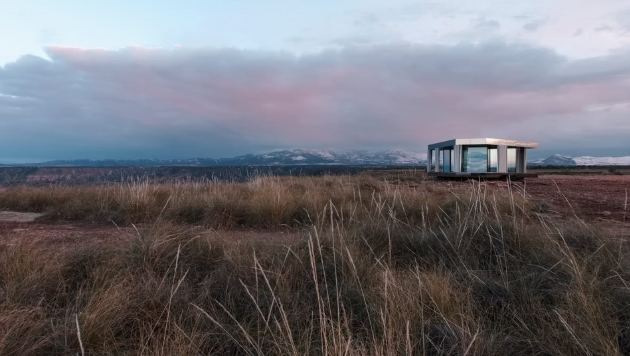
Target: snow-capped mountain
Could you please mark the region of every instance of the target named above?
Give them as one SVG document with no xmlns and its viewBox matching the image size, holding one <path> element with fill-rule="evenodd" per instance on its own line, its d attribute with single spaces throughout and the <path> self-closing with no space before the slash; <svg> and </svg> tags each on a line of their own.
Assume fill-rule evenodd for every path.
<svg viewBox="0 0 630 356">
<path fill-rule="evenodd" d="M 626 165 L 630 165 L 630 156 L 618 157 L 597 157 L 585 156 L 573 157 L 557 154 L 555 154 L 547 158 L 528 161 L 528 165 L 535 166 L 603 166 Z"/>
<path fill-rule="evenodd" d="M 539 165 L 542 166 L 574 166 L 578 164 L 571 157 L 558 154 L 555 154 L 545 159 L 540 159 L 532 160 L 528 161 L 528 165 L 535 166 Z"/>
<path fill-rule="evenodd" d="M 426 154 L 422 154 L 410 151 L 399 149 L 393 149 L 383 152 L 377 153 L 371 156 L 373 161 L 377 162 L 381 162 L 384 164 L 393 164 L 391 165 L 400 164 L 406 165 L 411 164 L 426 164 Z"/>
<path fill-rule="evenodd" d="M 612 165 L 630 165 L 630 156 L 616 157 L 599 157 L 583 156 L 578 157 L 573 158 L 577 165 L 582 165 L 586 166 L 597 165 L 601 166 Z"/>
<path fill-rule="evenodd" d="M 115 160 L 71 160 L 51 161 L 34 164 L 14 164 L 10 166 L 36 166 L 43 167 L 48 166 L 65 167 L 132 166 L 144 167 L 155 166 L 236 166 L 259 165 L 377 165 L 385 166 L 406 165 L 426 165 L 426 154 L 398 149 L 393 149 L 379 152 L 319 150 L 311 149 L 286 149 L 253 154 L 242 155 L 230 158 L 221 158 L 217 159 L 207 158 L 175 159 L 171 160 L 157 159 Z M 630 165 L 630 156 L 620 157 L 598 157 L 584 156 L 576 157 L 556 154 L 546 158 L 527 161 L 529 166 L 599 166 Z"/>
<path fill-rule="evenodd" d="M 374 153 L 363 151 L 343 151 L 304 149 L 286 149 L 254 154 L 250 154 L 227 158 L 214 159 L 208 158 L 177 159 L 173 160 L 151 159 L 123 160 L 65 160 L 51 161 L 28 165 L 33 166 L 82 166 L 86 167 L 109 166 L 232 166 L 255 165 L 422 165 L 426 164 L 425 154 L 399 149 L 395 149 Z"/>
<path fill-rule="evenodd" d="M 395 149 L 380 152 L 372 153 L 364 151 L 347 151 L 343 152 L 330 150 L 288 149 L 286 150 L 279 150 L 256 155 L 247 155 L 235 157 L 231 159 L 220 159 L 219 161 L 224 164 L 242 164 L 265 165 L 317 165 L 321 164 L 336 165 L 422 165 L 426 164 L 426 155 L 410 151 Z"/>
</svg>

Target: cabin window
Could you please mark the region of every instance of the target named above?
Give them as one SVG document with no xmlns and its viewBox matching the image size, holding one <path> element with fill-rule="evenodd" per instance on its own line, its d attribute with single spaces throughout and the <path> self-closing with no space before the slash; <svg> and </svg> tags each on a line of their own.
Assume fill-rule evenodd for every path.
<svg viewBox="0 0 630 356">
<path fill-rule="evenodd" d="M 508 147 L 507 150 L 507 171 L 510 173 L 516 173 L 517 171 L 517 148 L 513 147 Z"/>
<path fill-rule="evenodd" d="M 490 172 L 498 172 L 498 163 L 497 148 L 495 147 L 491 147 L 489 148 L 488 149 L 488 164 L 487 171 Z"/>
<path fill-rule="evenodd" d="M 462 152 L 462 172 L 477 173 L 484 173 L 488 171 L 488 148 L 485 146 L 464 146 Z"/>
<path fill-rule="evenodd" d="M 451 167 L 452 163 L 451 156 L 452 158 L 452 150 L 447 148 L 441 151 L 442 152 L 443 172 L 450 172 L 452 171 Z"/>
</svg>

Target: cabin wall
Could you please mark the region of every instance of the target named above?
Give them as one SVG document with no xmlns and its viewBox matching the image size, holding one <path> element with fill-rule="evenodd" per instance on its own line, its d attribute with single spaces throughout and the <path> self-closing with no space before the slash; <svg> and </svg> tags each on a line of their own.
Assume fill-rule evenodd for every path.
<svg viewBox="0 0 630 356">
<path fill-rule="evenodd" d="M 507 146 L 505 145 L 500 145 L 498 146 L 497 147 L 498 167 L 498 172 L 501 173 L 506 173 L 507 171 Z"/>
</svg>

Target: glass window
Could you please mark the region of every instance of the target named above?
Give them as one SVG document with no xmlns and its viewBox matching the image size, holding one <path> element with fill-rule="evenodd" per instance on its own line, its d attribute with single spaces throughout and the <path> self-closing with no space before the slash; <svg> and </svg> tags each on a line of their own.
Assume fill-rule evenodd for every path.
<svg viewBox="0 0 630 356">
<path fill-rule="evenodd" d="M 443 151 L 442 149 L 443 172 L 451 172 L 451 150 L 449 149 L 444 149 Z"/>
<path fill-rule="evenodd" d="M 462 154 L 462 172 L 479 173 L 483 173 L 488 171 L 488 148 L 484 146 L 482 147 L 468 146 L 464 146 Z"/>
<path fill-rule="evenodd" d="M 510 172 L 517 172 L 517 149 L 513 147 L 508 147 L 507 150 L 507 171 Z"/>
<path fill-rule="evenodd" d="M 488 172 L 496 172 L 498 171 L 498 167 L 497 148 L 495 147 L 491 148 L 488 148 Z"/>
<path fill-rule="evenodd" d="M 433 150 L 430 150 L 430 155 L 428 164 L 430 164 L 430 171 L 435 171 L 435 149 L 431 149 Z"/>
</svg>

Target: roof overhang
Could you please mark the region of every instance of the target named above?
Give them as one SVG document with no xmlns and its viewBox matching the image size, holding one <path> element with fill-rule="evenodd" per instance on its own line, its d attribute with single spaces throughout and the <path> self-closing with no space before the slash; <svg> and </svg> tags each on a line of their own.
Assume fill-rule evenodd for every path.
<svg viewBox="0 0 630 356">
<path fill-rule="evenodd" d="M 487 138 L 471 138 L 469 139 L 455 139 L 432 144 L 428 146 L 429 149 L 433 149 L 452 146 L 459 145 L 478 145 L 507 146 L 511 147 L 534 148 L 538 148 L 538 143 L 534 142 L 520 141 L 503 139 Z"/>
</svg>

